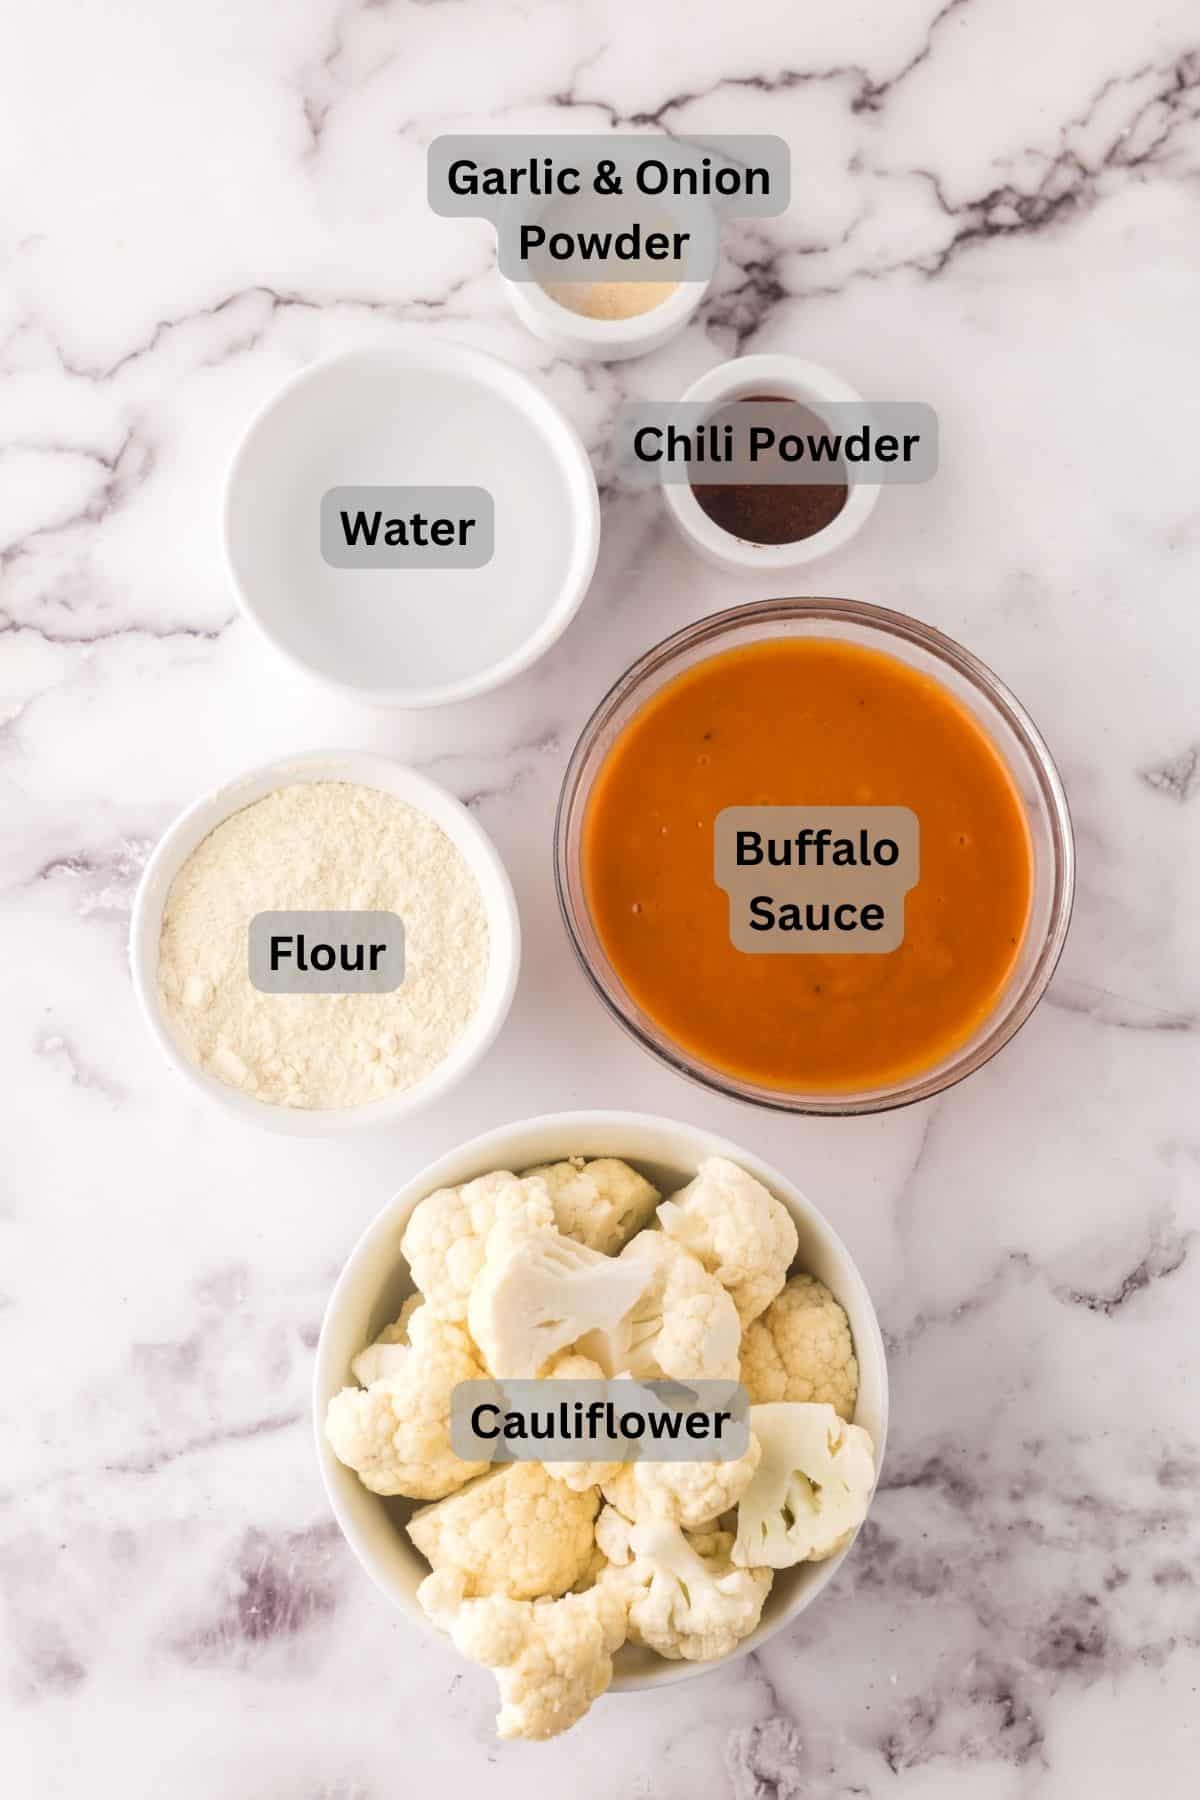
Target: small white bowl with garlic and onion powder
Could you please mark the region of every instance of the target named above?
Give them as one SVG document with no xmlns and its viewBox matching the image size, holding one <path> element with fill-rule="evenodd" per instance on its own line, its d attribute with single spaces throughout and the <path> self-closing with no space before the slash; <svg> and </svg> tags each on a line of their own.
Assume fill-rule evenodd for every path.
<svg viewBox="0 0 1200 1800">
<path fill-rule="evenodd" d="M 542 224 L 552 230 L 559 222 L 575 233 L 588 224 L 601 233 L 638 223 L 665 234 L 684 229 L 693 242 L 696 264 L 709 270 L 702 278 L 680 278 L 678 263 L 657 264 L 647 256 L 628 262 L 615 255 L 597 259 L 588 279 L 578 279 L 578 258 L 566 266 L 575 278 L 557 278 L 552 263 L 530 264 L 523 279 L 500 271 L 515 316 L 530 330 L 562 354 L 589 361 L 622 361 L 640 357 L 663 346 L 684 329 L 709 290 L 719 248 L 719 222 L 713 207 L 699 200 L 618 202 L 628 209 L 615 221 L 609 209 L 613 202 L 594 193 L 582 198 L 524 196 L 510 203 L 510 217 L 516 221 Z"/>
<path fill-rule="evenodd" d="M 481 1058 L 502 1028 L 515 988 L 520 956 L 519 920 L 510 882 L 496 849 L 461 803 L 426 778 L 381 756 L 353 752 L 325 752 L 291 758 L 253 771 L 196 802 L 170 826 L 146 866 L 130 928 L 134 986 L 151 1033 L 173 1067 L 228 1112 L 267 1129 L 294 1135 L 330 1134 L 396 1122 L 441 1096 Z M 249 924 L 261 912 L 389 912 L 404 926 L 404 974 L 399 986 L 388 992 L 264 992 L 250 979 Z"/>
<path fill-rule="evenodd" d="M 663 346 L 683 330 L 707 294 L 711 281 L 638 281 L 609 279 L 592 282 L 555 282 L 518 281 L 503 277 L 512 308 L 523 324 L 559 352 L 591 361 L 622 361 L 637 358 Z"/>
</svg>

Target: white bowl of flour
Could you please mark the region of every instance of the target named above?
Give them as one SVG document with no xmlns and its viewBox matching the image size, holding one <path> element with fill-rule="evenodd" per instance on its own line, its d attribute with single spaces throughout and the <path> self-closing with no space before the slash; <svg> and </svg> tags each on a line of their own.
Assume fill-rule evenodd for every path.
<svg viewBox="0 0 1200 1800">
<path fill-rule="evenodd" d="M 194 803 L 169 827 L 146 867 L 133 910 L 130 950 L 134 987 L 152 1035 L 173 1067 L 224 1109 L 265 1129 L 296 1135 L 321 1135 L 378 1126 L 405 1118 L 445 1093 L 482 1058 L 503 1025 L 515 990 L 520 954 L 519 921 L 511 884 L 494 846 L 461 803 L 424 777 L 381 756 L 355 752 L 321 752 L 289 758 L 251 772 Z M 392 914 L 403 922 L 404 977 L 386 992 L 264 992 L 251 978 L 248 953 L 250 921 L 278 913 Z"/>
</svg>

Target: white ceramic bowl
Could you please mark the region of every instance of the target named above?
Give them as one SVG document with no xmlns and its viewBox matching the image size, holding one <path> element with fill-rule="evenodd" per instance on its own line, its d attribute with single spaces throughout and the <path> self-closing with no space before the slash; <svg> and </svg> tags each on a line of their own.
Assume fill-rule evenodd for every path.
<svg viewBox="0 0 1200 1800">
<path fill-rule="evenodd" d="M 541 656 L 567 627 L 590 583 L 599 544 L 599 507 L 595 480 L 585 449 L 571 425 L 531 381 L 497 359 L 467 346 L 432 338 L 417 345 L 361 349 L 310 366 L 286 383 L 252 422 L 229 471 L 224 508 L 225 548 L 235 588 L 245 613 L 289 660 L 343 692 L 379 705 L 420 707 L 469 698 L 509 680 Z M 322 495 L 337 486 L 479 486 L 491 493 L 495 510 L 495 549 L 490 561 L 477 569 L 342 569 L 325 563 L 319 546 Z"/>
<path fill-rule="evenodd" d="M 680 281 L 673 293 L 656 307 L 627 319 L 606 319 L 577 314 L 554 298 L 538 279 L 515 280 L 501 271 L 501 277 L 517 319 L 561 354 L 586 360 L 617 361 L 632 359 L 659 348 L 682 331 L 708 291 L 713 278 Z M 638 208 L 645 226 L 671 231 L 687 229 L 699 259 L 708 250 L 714 270 L 719 254 L 720 226 L 716 211 L 704 201 L 690 200 L 683 208 L 666 196 L 657 202 L 645 202 Z M 613 220 L 608 210 L 610 202 L 586 195 L 569 203 L 569 223 L 572 230 L 592 228 L 601 232 L 633 219 Z M 537 221 L 563 203 L 537 196 L 524 195 L 507 203 L 507 229 L 514 234 L 520 223 Z M 602 283 L 621 280 L 611 262 L 600 265 Z M 652 272 L 653 265 L 646 261 L 638 266 L 643 273 Z M 624 133 L 616 133 L 618 150 Z"/>
<path fill-rule="evenodd" d="M 708 291 L 711 281 L 680 281 L 674 292 L 654 308 L 626 319 L 607 319 L 578 314 L 562 305 L 536 281 L 517 281 L 502 276 L 514 311 L 523 324 L 560 353 L 590 360 L 621 361 L 639 357 L 664 345 L 684 329 Z"/>
<path fill-rule="evenodd" d="M 265 1129 L 294 1136 L 328 1135 L 389 1125 L 412 1115 L 454 1087 L 489 1049 L 505 1021 L 515 990 L 520 960 L 520 920 L 508 874 L 491 841 L 459 801 L 418 773 L 381 756 L 353 751 L 325 751 L 298 755 L 258 768 L 200 798 L 172 823 L 150 857 L 137 892 L 131 920 L 130 957 L 134 989 L 153 1038 L 176 1071 L 228 1113 Z M 208 1074 L 190 1060 L 174 1038 L 158 990 L 158 964 L 163 910 L 174 878 L 197 846 L 228 817 L 283 786 L 331 779 L 357 783 L 394 795 L 431 817 L 455 844 L 479 883 L 489 925 L 489 964 L 479 1008 L 447 1057 L 422 1082 L 360 1106 L 313 1110 L 276 1106 L 256 1099 Z"/>
<path fill-rule="evenodd" d="M 519 1170 L 572 1155 L 617 1156 L 629 1161 L 666 1194 L 690 1180 L 705 1155 L 728 1156 L 762 1181 L 789 1210 L 800 1234 L 796 1267 L 823 1279 L 847 1312 L 861 1372 L 856 1422 L 869 1430 L 881 1464 L 889 1415 L 885 1354 L 877 1319 L 864 1282 L 844 1245 L 825 1219 L 789 1179 L 748 1151 L 699 1128 L 644 1114 L 604 1111 L 557 1114 L 526 1120 L 484 1134 L 446 1155 L 407 1182 L 381 1211 L 353 1249 L 328 1303 L 316 1354 L 313 1397 L 318 1454 L 326 1487 L 337 1521 L 365 1571 L 392 1602 L 433 1631 L 414 1596 L 428 1569 L 402 1529 L 415 1503 L 375 1496 L 335 1457 L 324 1439 L 324 1419 L 330 1397 L 352 1381 L 350 1360 L 396 1316 L 413 1285 L 399 1247 L 408 1219 L 419 1201 L 440 1186 L 455 1185 L 495 1169 Z M 832 1579 L 850 1547 L 831 1559 L 777 1573 L 760 1626 L 737 1647 L 736 1656 L 755 1649 L 805 1610 Z M 645 1688 L 709 1672 L 717 1663 L 670 1662 L 627 1644 L 617 1656 L 614 1689 Z"/>
<path fill-rule="evenodd" d="M 879 486 L 857 480 L 851 469 L 847 469 L 848 494 L 842 509 L 826 527 L 806 538 L 783 544 L 761 544 L 742 539 L 723 529 L 702 510 L 688 481 L 664 484 L 661 489 L 667 512 L 683 540 L 708 563 L 728 572 L 774 573 L 797 569 L 844 547 L 864 525 L 876 505 Z M 713 406 L 754 395 L 781 395 L 809 405 L 819 416 L 822 402 L 863 404 L 858 393 L 834 373 L 816 364 L 787 355 L 765 354 L 744 357 L 722 364 L 695 382 L 681 397 L 684 402 L 707 402 Z"/>
</svg>

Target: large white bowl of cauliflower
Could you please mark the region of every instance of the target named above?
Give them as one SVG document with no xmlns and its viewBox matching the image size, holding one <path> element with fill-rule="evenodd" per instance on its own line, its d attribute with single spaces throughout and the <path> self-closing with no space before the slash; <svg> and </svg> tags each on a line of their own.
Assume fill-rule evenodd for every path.
<svg viewBox="0 0 1200 1800">
<path fill-rule="evenodd" d="M 685 1678 L 757 1646 L 804 1610 L 834 1575 L 865 1516 L 878 1479 L 888 1417 L 883 1341 L 866 1287 L 841 1240 L 796 1186 L 750 1153 L 698 1128 L 635 1113 L 583 1112 L 530 1119 L 478 1137 L 421 1172 L 384 1208 L 351 1253 L 328 1306 L 316 1357 L 314 1404 L 321 1467 L 336 1518 L 364 1568 L 391 1599 L 493 1673 L 500 1692 L 499 1736 L 545 1740 L 572 1726 L 602 1693 Z M 740 1379 L 751 1401 L 749 1448 L 736 1460 L 470 1463 L 456 1456 L 450 1444 L 450 1398 L 458 1382 L 493 1377 L 615 1379 Z"/>
</svg>

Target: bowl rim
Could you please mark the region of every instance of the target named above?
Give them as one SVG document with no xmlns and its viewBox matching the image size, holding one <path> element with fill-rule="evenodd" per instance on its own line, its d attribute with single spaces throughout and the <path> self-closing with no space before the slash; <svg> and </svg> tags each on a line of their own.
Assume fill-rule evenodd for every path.
<svg viewBox="0 0 1200 1800">
<path fill-rule="evenodd" d="M 579 610 L 590 587 L 598 557 L 601 526 L 598 487 L 587 449 L 572 422 L 529 376 L 498 356 L 450 337 L 440 336 L 423 341 L 363 345 L 317 358 L 290 374 L 254 411 L 243 430 L 226 469 L 220 501 L 222 556 L 240 611 L 266 643 L 296 669 L 342 695 L 368 705 L 406 709 L 434 707 L 470 699 L 504 685 L 538 661 L 563 634 Z M 306 657 L 265 618 L 243 579 L 232 547 L 234 503 L 256 440 L 271 419 L 297 392 L 326 378 L 331 372 L 361 362 L 462 374 L 506 398 L 541 431 L 560 466 L 570 496 L 574 530 L 568 574 L 559 593 L 534 630 L 508 655 L 465 678 L 418 687 L 360 685 L 340 678 Z"/>
<path fill-rule="evenodd" d="M 1075 842 L 1067 794 L 1046 742 L 1025 707 L 991 669 L 957 641 L 916 617 L 869 603 L 833 597 L 782 597 L 734 606 L 685 625 L 643 653 L 607 690 L 581 729 L 562 779 L 554 824 L 554 875 L 560 913 L 577 961 L 606 1010 L 640 1046 L 693 1084 L 727 1097 L 793 1115 L 844 1117 L 896 1110 L 942 1093 L 990 1061 L 1021 1030 L 1042 998 L 1060 959 L 1071 921 L 1075 886 Z M 1050 820 L 1053 876 L 1050 912 L 1045 938 L 1020 994 L 968 1053 L 890 1087 L 860 1093 L 807 1093 L 799 1095 L 759 1087 L 704 1064 L 664 1038 L 657 1039 L 620 1002 L 616 984 L 608 984 L 594 967 L 572 899 L 568 828 L 584 767 L 596 739 L 619 706 L 656 674 L 698 643 L 708 643 L 717 655 L 726 637 L 746 625 L 798 619 L 847 623 L 888 638 L 903 638 L 967 678 L 993 705 L 1028 755 Z"/>
<path fill-rule="evenodd" d="M 520 918 L 511 881 L 496 846 L 460 800 L 417 770 L 377 752 L 335 749 L 304 751 L 256 765 L 204 792 L 170 820 L 147 861 L 134 898 L 129 931 L 129 959 L 134 992 L 149 1033 L 172 1070 L 228 1113 L 274 1134 L 313 1137 L 376 1129 L 413 1116 L 456 1086 L 487 1053 L 504 1025 L 515 994 L 521 958 Z M 458 847 L 479 885 L 489 925 L 489 979 L 493 955 L 500 976 L 445 1059 L 420 1082 L 407 1089 L 358 1106 L 321 1109 L 291 1108 L 269 1104 L 220 1081 L 190 1061 L 177 1043 L 162 1009 L 157 980 L 162 913 L 174 879 L 196 847 L 224 821 L 282 786 L 341 779 L 392 794 L 426 813 Z"/>
<path fill-rule="evenodd" d="M 700 506 L 688 481 L 662 483 L 663 504 L 682 539 L 707 560 L 729 570 L 776 574 L 799 568 L 845 547 L 866 524 L 879 500 L 880 484 L 861 481 L 847 469 L 847 499 L 841 510 L 825 527 L 806 538 L 783 544 L 761 544 L 740 538 L 715 523 Z M 683 403 L 733 401 L 766 383 L 782 388 L 801 403 L 839 402 L 863 404 L 861 395 L 839 375 L 820 364 L 784 353 L 760 353 L 723 362 L 692 383 L 680 398 Z"/>
<path fill-rule="evenodd" d="M 786 1206 L 790 1216 L 808 1225 L 844 1268 L 846 1279 L 839 1300 L 851 1295 L 862 1326 L 853 1333 L 862 1393 L 864 1367 L 878 1387 L 879 1417 L 875 1443 L 875 1482 L 864 1523 L 878 1495 L 889 1429 L 890 1401 L 886 1348 L 868 1285 L 840 1234 L 796 1183 L 771 1163 L 719 1133 L 662 1115 L 617 1109 L 583 1109 L 536 1115 L 490 1128 L 438 1156 L 412 1175 L 371 1219 L 349 1250 L 327 1302 L 313 1362 L 312 1421 L 321 1478 L 334 1518 L 360 1566 L 383 1596 L 441 1642 L 446 1641 L 412 1596 L 401 1592 L 385 1577 L 358 1526 L 342 1504 L 339 1489 L 351 1473 L 338 1462 L 324 1436 L 324 1415 L 332 1374 L 342 1386 L 345 1369 L 332 1370 L 331 1333 L 360 1269 L 424 1197 L 448 1181 L 472 1179 L 458 1171 L 492 1155 L 492 1146 L 505 1143 L 519 1133 L 557 1135 L 582 1155 L 619 1154 L 616 1150 L 590 1152 L 577 1141 L 589 1132 L 638 1131 L 684 1138 L 695 1145 L 695 1158 L 723 1154 L 749 1170 Z M 834 1578 L 857 1542 L 857 1533 L 833 1558 L 805 1566 L 813 1571 L 809 1581 L 775 1619 L 760 1624 L 725 1657 L 709 1662 L 670 1661 L 659 1657 L 643 1675 L 616 1670 L 609 1692 L 637 1691 L 708 1675 L 761 1647 L 811 1606 Z"/>
</svg>

